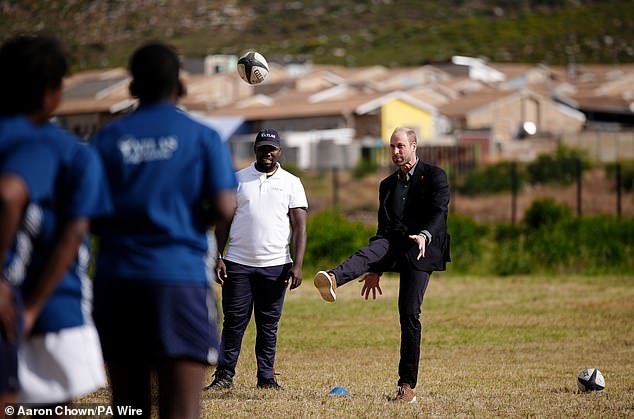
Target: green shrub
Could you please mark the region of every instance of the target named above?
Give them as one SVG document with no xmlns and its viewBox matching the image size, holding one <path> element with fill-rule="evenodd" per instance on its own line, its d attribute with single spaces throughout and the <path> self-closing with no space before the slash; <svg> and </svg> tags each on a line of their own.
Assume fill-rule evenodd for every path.
<svg viewBox="0 0 634 419">
<path fill-rule="evenodd" d="M 556 222 L 542 224 L 538 230 L 528 231 L 525 237 L 525 247 L 526 251 L 535 262 L 541 271 L 552 272 L 572 272 L 576 271 L 581 272 L 585 269 L 581 267 L 577 268 L 576 264 L 580 261 L 576 258 L 578 257 L 581 244 L 577 241 L 574 233 L 578 228 L 579 219 L 575 218 L 561 219 Z"/>
<path fill-rule="evenodd" d="M 490 272 L 499 275 L 504 275 L 526 274 L 533 271 L 534 267 L 530 260 L 530 256 L 524 249 L 523 229 L 513 224 L 502 223 L 495 226 L 494 233 L 494 247 L 492 251 L 490 266 Z"/>
<path fill-rule="evenodd" d="M 568 273 L 591 274 L 631 274 L 634 270 L 634 220 L 605 216 L 580 218 L 572 215 L 569 209 L 550 200 L 535 201 L 527 213 L 530 220 L 525 226 L 516 226 L 509 224 L 498 224 L 493 227 L 478 223 L 466 216 L 450 214 L 447 227 L 452 237 L 451 246 L 452 261 L 448 266 L 448 272 L 480 274 L 513 275 L 535 273 L 557 274 Z M 360 223 L 348 221 L 338 210 L 328 210 L 309 217 L 307 251 L 305 261 L 305 270 L 328 269 L 342 262 L 357 250 L 367 244 L 370 237 L 376 233 L 374 228 Z"/>
<path fill-rule="evenodd" d="M 491 268 L 491 272 L 497 275 L 506 276 L 510 275 L 527 274 L 533 272 L 537 267 L 532 263 L 530 254 L 525 251 L 523 241 L 520 236 L 515 238 L 506 238 L 496 243 L 495 250 L 495 254 L 492 259 Z"/>
<path fill-rule="evenodd" d="M 302 178 L 304 175 L 303 171 L 296 165 L 292 163 L 285 162 L 283 165 L 283 169 L 296 176 Z"/>
<path fill-rule="evenodd" d="M 512 224 L 504 223 L 500 223 L 495 226 L 494 233 L 494 237 L 496 242 L 508 240 L 517 240 L 521 237 L 522 231 L 519 227 Z"/>
<path fill-rule="evenodd" d="M 449 266 L 450 271 L 463 272 L 467 272 L 476 268 L 481 262 L 484 254 L 483 247 L 483 241 L 488 232 L 487 226 L 477 223 L 470 217 L 454 214 L 450 214 L 448 221 L 448 231 L 451 236 L 451 253 L 452 261 Z"/>
<path fill-rule="evenodd" d="M 361 223 L 348 221 L 338 210 L 326 210 L 309 217 L 307 228 L 308 237 L 306 254 L 304 264 L 309 269 L 318 268 L 322 269 L 331 268 L 342 262 L 354 252 L 360 248 L 368 244 L 369 238 L 375 234 L 376 229 Z"/>
<path fill-rule="evenodd" d="M 618 163 L 621 167 L 621 180 L 622 190 L 630 192 L 634 190 L 634 161 L 626 161 L 628 162 L 615 163 L 611 163 L 605 166 L 606 173 L 606 177 L 614 180 L 614 187 L 616 190 L 616 167 Z"/>
<path fill-rule="evenodd" d="M 570 217 L 572 213 L 569 207 L 564 204 L 559 204 L 549 198 L 534 200 L 530 207 L 526 210 L 524 218 L 524 223 L 529 230 L 535 230 L 539 229 L 543 226 L 554 224 L 562 220 Z"/>
<path fill-rule="evenodd" d="M 598 216 L 579 219 L 573 229 L 568 229 L 569 239 L 578 243 L 578 250 L 575 255 L 579 265 L 584 267 L 583 271 L 587 273 L 630 273 L 634 271 L 634 219 L 619 219 L 608 216 Z"/>
<path fill-rule="evenodd" d="M 525 250 L 539 267 L 540 271 L 559 273 L 569 272 L 590 274 L 603 273 L 613 273 L 617 274 L 630 273 L 634 268 L 634 220 L 628 219 L 618 219 L 614 217 L 606 216 L 580 218 L 567 216 L 560 218 L 556 221 L 544 224 L 538 229 L 527 232 L 525 238 Z"/>
<path fill-rule="evenodd" d="M 540 268 L 550 271 L 555 270 L 566 271 L 570 269 L 576 250 L 577 243 L 571 240 L 568 230 L 573 229 L 578 219 L 572 217 L 572 212 L 566 204 L 559 204 L 549 198 L 534 201 L 525 213 L 524 222 L 526 229 L 524 250 Z"/>
<path fill-rule="evenodd" d="M 504 192 L 510 192 L 512 188 L 513 173 L 512 172 L 513 162 L 503 162 L 476 169 L 468 173 L 463 179 L 459 180 L 456 188 L 458 192 L 471 196 L 481 194 L 488 194 Z M 516 187 L 519 192 L 521 190 L 525 181 L 523 172 L 521 166 L 517 166 L 515 174 L 517 183 Z"/>
<path fill-rule="evenodd" d="M 352 172 L 352 176 L 356 179 L 360 179 L 370 174 L 378 172 L 379 166 L 375 161 L 368 159 L 360 159 L 357 163 L 355 167 Z"/>
<path fill-rule="evenodd" d="M 529 183 L 534 184 L 542 184 L 553 183 L 565 185 L 573 183 L 576 178 L 577 168 L 577 164 L 580 164 L 582 170 L 587 170 L 590 166 L 589 160 L 586 154 L 582 151 L 564 146 L 559 146 L 554 155 L 544 154 L 540 155 L 536 160 L 528 165 L 526 169 Z"/>
</svg>

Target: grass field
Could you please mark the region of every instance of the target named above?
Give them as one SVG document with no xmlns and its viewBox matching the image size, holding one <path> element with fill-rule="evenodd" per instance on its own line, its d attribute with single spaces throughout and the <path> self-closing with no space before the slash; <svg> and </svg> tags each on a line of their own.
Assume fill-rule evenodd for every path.
<svg viewBox="0 0 634 419">
<path fill-rule="evenodd" d="M 300 288 L 288 294 L 280 327 L 276 367 L 285 392 L 255 390 L 254 327 L 250 324 L 244 343 L 233 390 L 203 393 L 202 418 L 282 418 L 467 417 L 550 417 L 554 418 L 609 417 L 634 417 L 634 279 L 606 277 L 554 277 L 470 278 L 433 274 L 423 306 L 423 338 L 417 404 L 403 405 L 388 401 L 396 392 L 397 368 L 400 339 L 396 303 L 398 280 L 387 277 L 382 282 L 383 294 L 375 301 L 365 301 L 359 296 L 360 284 L 351 283 L 339 289 L 337 302 L 333 305 L 322 302 L 308 277 Z M 579 393 L 576 383 L 576 375 L 585 367 L 599 367 L 606 379 L 606 390 L 598 393 Z M 345 386 L 351 393 L 350 397 L 327 396 L 332 386 Z M 108 391 L 103 391 L 87 397 L 92 402 L 108 402 Z"/>
</svg>

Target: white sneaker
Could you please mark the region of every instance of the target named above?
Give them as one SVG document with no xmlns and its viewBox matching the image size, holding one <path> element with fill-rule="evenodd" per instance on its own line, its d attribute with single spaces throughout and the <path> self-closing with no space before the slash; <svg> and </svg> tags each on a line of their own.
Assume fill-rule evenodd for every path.
<svg viewBox="0 0 634 419">
<path fill-rule="evenodd" d="M 325 271 L 319 271 L 314 278 L 314 284 L 323 299 L 328 302 L 334 302 L 336 299 L 336 283 L 335 278 Z"/>
</svg>

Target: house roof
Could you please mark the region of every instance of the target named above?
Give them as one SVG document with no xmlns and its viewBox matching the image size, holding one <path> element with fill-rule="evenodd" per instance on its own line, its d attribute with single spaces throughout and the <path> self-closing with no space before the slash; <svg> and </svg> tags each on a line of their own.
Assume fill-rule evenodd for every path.
<svg viewBox="0 0 634 419">
<path fill-rule="evenodd" d="M 203 111 L 206 115 L 243 117 L 247 119 L 278 119 L 372 112 L 388 101 L 397 98 L 431 112 L 438 111 L 448 116 L 457 117 L 518 92 L 518 86 L 513 86 L 505 91 L 493 88 L 485 83 L 462 76 L 450 76 L 451 71 L 468 67 L 450 64 L 390 69 L 382 66 L 351 68 L 335 65 L 311 65 L 303 75 L 293 74 L 277 69 L 265 83 L 254 87 L 243 82 L 233 73 L 206 75 L 194 75 L 183 72 L 183 78 L 189 94 L 180 101 L 186 109 Z M 487 63 L 489 67 L 504 74 L 507 80 L 534 71 L 542 71 L 551 77 L 543 83 L 531 84 L 529 88 L 532 93 L 547 97 L 556 92 L 562 95 L 562 101 L 580 108 L 622 112 L 630 111 L 634 95 L 634 64 L 620 65 L 576 65 L 574 78 L 566 67 L 542 67 L 523 64 Z M 135 104 L 128 91 L 129 76 L 125 68 L 79 72 L 65 80 L 65 97 L 56 114 L 115 113 Z"/>
<path fill-rule="evenodd" d="M 428 65 L 448 74 L 453 77 L 464 77 L 469 75 L 469 67 L 464 65 L 458 65 L 451 62 L 446 62 L 442 63 L 433 63 Z"/>
<path fill-rule="evenodd" d="M 389 69 L 383 76 L 368 80 L 369 85 L 377 90 L 386 92 L 396 90 L 406 90 L 442 80 L 446 80 L 452 78 L 449 74 L 431 66 L 421 66 L 419 67 L 410 67 Z"/>
<path fill-rule="evenodd" d="M 517 77 L 522 76 L 528 73 L 528 72 L 536 70 L 538 66 L 528 64 L 514 63 L 486 63 L 491 67 L 499 71 L 505 75 L 507 81 Z"/>
<path fill-rule="evenodd" d="M 570 107 L 587 112 L 598 112 L 632 114 L 634 99 L 634 64 L 612 65 L 597 65 L 578 65 L 564 69 L 561 76 L 556 78 L 560 83 L 555 87 L 553 94 L 559 102 L 564 103 Z"/>
<path fill-rule="evenodd" d="M 630 97 L 634 96 L 634 72 L 622 75 L 623 76 L 613 80 L 607 81 L 595 89 L 595 93 L 598 95 L 611 95 L 630 96 Z"/>
<path fill-rule="evenodd" d="M 512 90 L 504 90 L 488 89 L 485 91 L 476 92 L 470 95 L 454 101 L 440 107 L 439 112 L 451 118 L 463 118 L 468 114 L 485 108 L 494 104 L 499 101 L 516 96 L 537 98 L 541 100 L 551 100 L 548 95 L 544 95 L 534 89 Z M 556 108 L 570 117 L 581 121 L 585 120 L 583 113 L 565 106 L 553 102 Z"/>
<path fill-rule="evenodd" d="M 365 114 L 381 107 L 385 104 L 393 100 L 398 99 L 406 102 L 428 112 L 432 113 L 436 112 L 436 108 L 430 104 L 404 92 L 399 91 L 395 91 L 365 102 L 358 106 L 355 111 L 358 114 Z"/>
<path fill-rule="evenodd" d="M 612 83 L 629 75 L 634 73 L 634 64 L 608 65 L 593 64 L 589 65 L 584 64 L 558 68 L 553 68 L 556 75 L 556 81 L 563 83 L 567 83 L 578 89 L 600 89 L 603 85 Z"/>
<path fill-rule="evenodd" d="M 402 100 L 428 112 L 435 112 L 436 108 L 432 105 L 404 92 L 399 91 L 387 93 L 379 92 L 368 93 L 356 91 L 348 86 L 342 85 L 342 87 L 347 88 L 347 94 L 322 100 L 310 100 L 316 95 L 303 92 L 296 92 L 270 97 L 270 102 L 240 107 L 239 104 L 217 109 L 207 112 L 211 116 L 241 116 L 247 120 L 270 119 L 280 119 L 304 117 L 342 115 L 355 113 L 364 114 L 380 108 L 384 104 L 391 100 L 398 99 Z"/>
<path fill-rule="evenodd" d="M 129 94 L 128 87 L 130 79 L 126 70 L 121 68 L 113 68 L 115 69 L 84 71 L 71 76 L 64 80 L 64 97 L 61 104 L 55 112 L 55 115 L 78 114 L 112 112 L 118 112 L 128 107 L 132 99 Z"/>
<path fill-rule="evenodd" d="M 68 99 L 92 97 L 97 98 L 107 96 L 113 91 L 117 89 L 121 86 L 127 87 L 129 83 L 129 77 L 125 76 L 101 79 L 86 79 L 78 82 L 64 90 L 64 99 L 68 100 Z"/>
<path fill-rule="evenodd" d="M 461 117 L 474 110 L 490 104 L 502 99 L 518 93 L 515 91 L 500 91 L 495 89 L 487 88 L 488 89 L 481 90 L 451 101 L 446 104 L 439 107 L 440 112 L 450 117 Z"/>
<path fill-rule="evenodd" d="M 467 94 L 485 89 L 488 87 L 486 84 L 481 81 L 471 79 L 467 77 L 457 77 L 449 79 L 440 81 L 435 84 L 440 89 L 445 89 L 445 91 L 449 91 L 453 92 L 453 97 L 459 97 L 462 95 Z"/>
<path fill-rule="evenodd" d="M 632 104 L 634 101 L 626 100 L 619 96 L 608 96 L 586 95 L 573 95 L 570 99 L 569 103 L 578 109 L 584 111 L 607 112 L 614 112 L 632 114 Z"/>
<path fill-rule="evenodd" d="M 93 113 L 118 113 L 132 106 L 136 103 L 136 99 L 130 98 L 115 98 L 112 97 L 108 98 L 97 99 L 91 98 L 81 98 L 69 100 L 63 100 L 61 104 L 57 109 L 54 114 L 59 115 L 86 114 Z"/>
<path fill-rule="evenodd" d="M 252 106 L 244 107 L 230 106 L 213 110 L 205 114 L 212 116 L 240 116 L 247 120 L 274 119 L 281 119 L 307 117 L 340 115 L 351 114 L 362 104 L 370 101 L 384 95 L 383 93 L 365 94 L 362 93 L 350 98 L 317 102 L 310 102 L 307 95 L 302 99 L 296 94 L 281 98 L 275 98 L 273 102 L 267 106 Z"/>
<path fill-rule="evenodd" d="M 251 97 L 255 90 L 254 86 L 248 84 L 243 81 L 234 73 L 221 73 L 212 75 L 200 74 L 184 74 L 181 76 L 186 89 L 187 93 L 179 102 L 186 107 L 204 110 L 227 104 L 247 97 Z"/>
<path fill-rule="evenodd" d="M 438 107 L 445 104 L 449 102 L 451 96 L 445 92 L 440 91 L 432 88 L 428 86 L 423 86 L 408 90 L 407 89 L 407 93 L 417 99 L 427 103 L 435 107 Z"/>
<path fill-rule="evenodd" d="M 130 96 L 128 88 L 130 80 L 126 70 L 119 69 L 89 71 L 78 73 L 65 80 L 64 87 L 64 100 L 54 114 L 59 115 L 95 113 L 116 113 L 125 109 L 131 104 L 137 103 L 135 99 Z M 189 74 L 183 71 L 182 78 L 188 94 L 180 101 L 185 108 L 204 110 L 246 97 L 250 97 L 253 87 L 239 79 L 236 75 L 229 73 L 208 75 L 202 74 Z"/>
</svg>

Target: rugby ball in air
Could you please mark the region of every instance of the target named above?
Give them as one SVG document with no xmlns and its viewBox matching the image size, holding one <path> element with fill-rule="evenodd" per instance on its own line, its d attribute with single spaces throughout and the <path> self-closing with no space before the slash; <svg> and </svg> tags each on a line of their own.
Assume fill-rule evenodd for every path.
<svg viewBox="0 0 634 419">
<path fill-rule="evenodd" d="M 249 51 L 240 57 L 237 64 L 237 69 L 240 76 L 246 83 L 253 85 L 261 83 L 266 79 L 269 73 L 269 66 L 264 56 L 257 52 L 253 51 Z"/>
<path fill-rule="evenodd" d="M 579 373 L 577 383 L 580 390 L 584 392 L 595 391 L 602 391 L 605 387 L 605 380 L 602 374 L 598 369 L 592 368 L 586 368 Z"/>
</svg>

